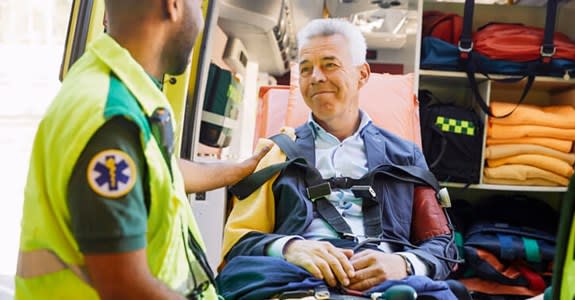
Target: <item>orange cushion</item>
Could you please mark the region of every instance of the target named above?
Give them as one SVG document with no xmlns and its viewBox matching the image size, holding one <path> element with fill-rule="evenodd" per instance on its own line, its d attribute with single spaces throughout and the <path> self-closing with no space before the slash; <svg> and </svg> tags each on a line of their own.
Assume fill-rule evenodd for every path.
<svg viewBox="0 0 575 300">
<path fill-rule="evenodd" d="M 413 93 L 413 74 L 397 75 L 372 73 L 368 82 L 360 91 L 360 107 L 369 114 L 375 124 L 417 144 L 421 147 L 418 101 Z M 285 126 L 296 127 L 308 121 L 310 111 L 302 97 L 298 85 L 297 68 L 292 66 L 290 84 L 286 99 L 286 86 L 280 86 L 272 88 L 266 87 L 264 93 L 260 92 L 260 103 L 257 122 L 256 139 L 263 137 L 268 137 L 279 132 L 280 128 Z"/>
</svg>

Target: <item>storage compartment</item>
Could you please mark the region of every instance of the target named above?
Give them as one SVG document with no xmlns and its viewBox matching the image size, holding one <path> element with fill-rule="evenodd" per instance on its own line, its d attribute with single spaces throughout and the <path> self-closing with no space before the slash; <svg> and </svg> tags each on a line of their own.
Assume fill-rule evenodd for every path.
<svg viewBox="0 0 575 300">
<path fill-rule="evenodd" d="M 203 108 L 200 135 L 200 143 L 213 147 L 221 148 L 226 147 L 230 144 L 233 131 L 237 126 L 237 121 L 243 88 L 239 80 L 232 75 L 230 71 L 222 69 L 215 64 L 210 65 Z"/>
<path fill-rule="evenodd" d="M 496 132 L 495 137 L 520 135 L 519 130 L 526 130 L 525 126 L 520 128 L 494 126 L 480 109 L 475 101 L 465 73 L 460 72 L 429 70 L 420 70 L 420 87 L 429 89 L 443 99 L 456 99 L 459 105 L 473 105 L 476 111 L 485 121 L 484 141 L 482 149 L 481 177 L 479 183 L 474 188 L 486 189 L 532 191 L 566 191 L 567 178 L 571 171 L 573 163 L 569 157 L 566 161 L 570 166 L 562 165 L 560 174 L 564 178 L 554 181 L 562 183 L 555 187 L 541 186 L 548 181 L 532 180 L 525 180 L 530 177 L 515 173 L 516 180 L 492 180 L 493 172 L 490 168 L 495 166 L 520 164 L 518 162 L 527 163 L 531 166 L 538 165 L 544 165 L 543 161 L 548 161 L 545 157 L 532 156 L 530 152 L 520 158 L 510 157 L 508 161 L 486 161 L 493 157 L 486 157 L 486 147 L 498 141 L 489 137 L 494 135 L 494 127 Z M 490 22 L 510 22 L 521 23 L 532 26 L 544 27 L 545 18 L 545 9 L 540 7 L 509 5 L 488 5 L 476 4 L 474 16 L 474 30 L 478 27 Z M 544 107 L 563 104 L 575 107 L 575 81 L 568 76 L 563 78 L 555 77 L 537 76 L 531 89 L 524 100 L 524 104 Z M 488 105 L 494 102 L 515 103 L 519 101 L 527 80 L 523 80 L 515 83 L 505 83 L 493 80 L 487 80 L 484 75 L 476 74 L 479 93 Z M 556 31 L 564 33 L 573 38 L 573 28 L 564 21 L 575 11 L 570 3 L 561 3 L 558 11 Z M 463 14 L 463 3 L 454 3 L 430 1 L 424 3 L 424 10 L 437 10 Z M 569 139 L 575 139 L 575 135 L 569 136 L 569 131 L 563 131 L 562 151 L 565 155 L 560 154 L 561 158 L 573 156 L 573 144 Z M 502 115 L 512 110 L 515 106 L 511 105 L 502 110 L 498 110 L 497 115 Z M 502 79 L 506 76 L 489 74 L 492 79 Z M 499 133 L 501 128 L 508 132 L 503 134 Z M 541 161 L 527 161 L 530 159 L 541 159 Z M 529 130 L 540 130 L 530 126 Z M 530 131 L 524 135 L 536 134 Z M 539 146 L 550 146 L 544 143 Z M 551 178 L 555 175 L 548 174 Z"/>
</svg>

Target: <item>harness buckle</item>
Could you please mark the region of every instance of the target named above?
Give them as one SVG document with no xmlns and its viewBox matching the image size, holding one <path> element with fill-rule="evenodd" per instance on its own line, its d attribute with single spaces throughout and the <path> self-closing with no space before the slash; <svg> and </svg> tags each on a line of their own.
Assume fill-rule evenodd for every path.
<svg viewBox="0 0 575 300">
<path fill-rule="evenodd" d="M 319 300 L 330 299 L 330 293 L 328 289 L 325 285 L 322 285 L 315 288 L 314 298 Z"/>
<path fill-rule="evenodd" d="M 347 177 L 333 177 L 328 180 L 328 181 L 333 188 L 345 189 L 349 188 L 348 186 L 349 182 L 349 178 Z"/>
<path fill-rule="evenodd" d="M 331 187 L 329 182 L 324 182 L 317 185 L 311 186 L 306 188 L 308 198 L 313 201 L 313 200 L 330 195 L 331 193 Z"/>
<path fill-rule="evenodd" d="M 450 208 L 451 206 L 451 202 L 449 193 L 446 187 L 443 187 L 438 191 L 436 195 L 439 201 L 440 205 L 444 208 Z"/>
<path fill-rule="evenodd" d="M 367 185 L 356 185 L 351 187 L 352 192 L 356 198 L 370 199 L 374 199 L 376 198 L 376 194 L 372 187 Z"/>
<path fill-rule="evenodd" d="M 342 235 L 342 239 L 351 241 L 356 242 L 360 241 L 359 240 L 357 236 L 351 233 L 344 232 L 344 233 L 340 234 Z"/>
</svg>

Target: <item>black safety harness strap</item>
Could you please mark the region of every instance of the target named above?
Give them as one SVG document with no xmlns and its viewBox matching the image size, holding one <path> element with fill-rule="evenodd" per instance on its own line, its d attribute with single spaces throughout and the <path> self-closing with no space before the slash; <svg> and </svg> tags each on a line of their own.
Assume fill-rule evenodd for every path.
<svg viewBox="0 0 575 300">
<path fill-rule="evenodd" d="M 319 171 L 308 162 L 305 166 L 305 176 L 304 181 L 306 182 L 308 198 L 313 201 L 315 210 L 320 216 L 324 220 L 333 227 L 334 230 L 343 238 L 353 238 L 353 231 L 339 212 L 325 197 L 331 194 L 331 187 L 329 182 L 323 179 Z M 298 157 L 303 157 L 300 153 L 294 141 L 287 134 L 278 134 L 271 137 L 270 139 L 275 142 L 286 155 L 288 159 Z"/>
<path fill-rule="evenodd" d="M 244 199 L 252 193 L 275 174 L 291 165 L 305 169 L 305 180 L 308 198 L 313 201 L 316 212 L 343 238 L 349 239 L 354 237 L 350 227 L 340 213 L 326 198 L 331 192 L 332 188 L 350 189 L 356 197 L 373 201 L 365 201 L 362 208 L 369 208 L 373 205 L 377 205 L 375 191 L 371 188 L 376 176 L 384 175 L 401 181 L 430 186 L 436 191 L 440 190 L 439 184 L 430 171 L 414 166 L 401 166 L 385 164 L 378 166 L 361 178 L 357 179 L 342 177 L 323 179 L 319 171 L 311 164 L 305 160 L 299 151 L 298 146 L 287 134 L 278 134 L 269 138 L 276 143 L 287 156 L 287 161 L 269 166 L 249 176 L 230 188 L 230 192 L 237 196 L 240 200 Z M 364 228 L 367 236 L 378 236 L 381 232 L 378 209 L 362 209 L 364 214 Z"/>
</svg>

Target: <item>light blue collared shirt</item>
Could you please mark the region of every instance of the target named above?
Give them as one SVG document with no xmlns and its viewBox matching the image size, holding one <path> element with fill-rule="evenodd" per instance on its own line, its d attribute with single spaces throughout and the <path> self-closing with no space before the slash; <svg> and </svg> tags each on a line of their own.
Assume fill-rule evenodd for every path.
<svg viewBox="0 0 575 300">
<path fill-rule="evenodd" d="M 360 116 L 361 120 L 357 130 L 350 136 L 341 141 L 336 137 L 324 129 L 310 116 L 308 124 L 312 129 L 315 141 L 315 147 L 316 167 L 324 179 L 328 179 L 334 177 L 349 177 L 355 179 L 360 178 L 368 172 L 367 161 L 363 139 L 360 135 L 361 130 L 367 125 L 372 122 L 368 114 L 360 111 Z M 350 189 L 333 189 L 331 194 L 327 198 L 343 217 L 350 226 L 354 235 L 361 239 L 365 237 L 364 232 L 362 206 L 362 199 L 354 196 Z M 338 234 L 328 223 L 321 218 L 316 217 L 303 234 L 303 238 L 317 240 L 328 238 L 337 238 Z"/>
</svg>

